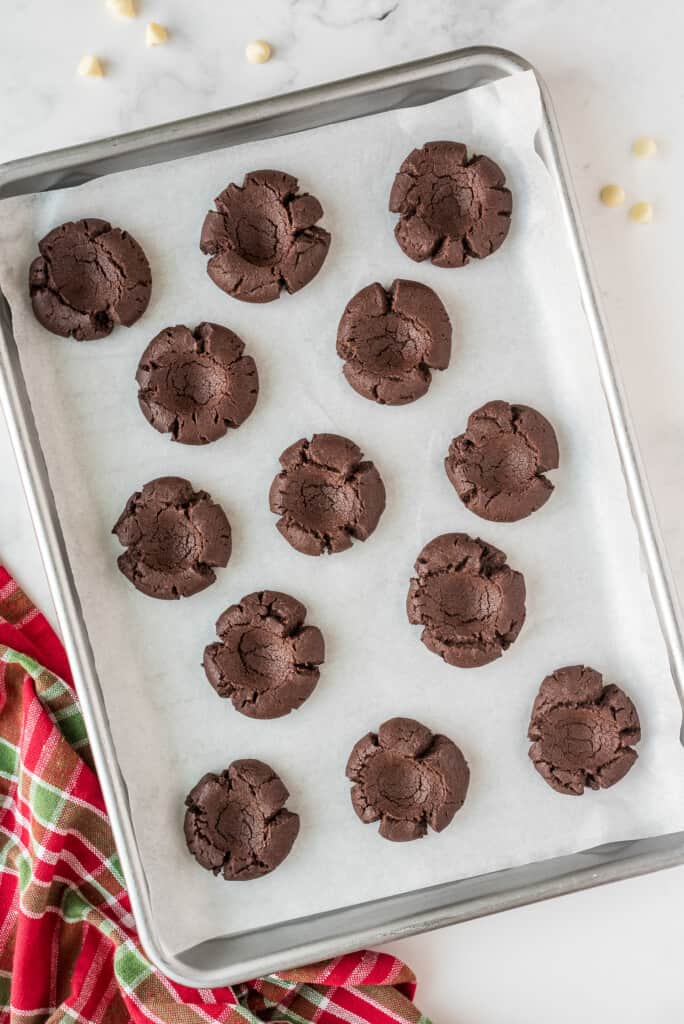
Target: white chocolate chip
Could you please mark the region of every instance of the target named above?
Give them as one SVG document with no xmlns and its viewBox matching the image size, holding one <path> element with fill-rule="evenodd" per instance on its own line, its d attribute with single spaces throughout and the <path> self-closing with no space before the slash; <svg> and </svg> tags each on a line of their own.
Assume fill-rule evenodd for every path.
<svg viewBox="0 0 684 1024">
<path fill-rule="evenodd" d="M 159 23 L 151 22 L 146 25 L 146 43 L 147 47 L 152 47 L 166 43 L 168 40 L 168 30 Z"/>
<path fill-rule="evenodd" d="M 137 13 L 135 0 L 106 0 L 106 6 L 111 12 L 121 17 L 130 19 L 136 17 Z"/>
<path fill-rule="evenodd" d="M 268 61 L 272 55 L 272 48 L 270 44 L 264 40 L 253 40 L 246 45 L 245 52 L 245 56 L 247 61 L 252 64 L 262 64 Z"/>
<path fill-rule="evenodd" d="M 657 154 L 658 147 L 656 141 L 651 137 L 647 136 L 643 136 L 636 139 L 632 146 L 632 150 L 633 154 L 639 157 L 652 157 Z"/>
<path fill-rule="evenodd" d="M 103 77 L 105 72 L 103 64 L 99 58 L 93 55 L 85 55 L 80 61 L 78 65 L 78 74 L 83 77 Z"/>
<path fill-rule="evenodd" d="M 625 202 L 626 195 L 622 186 L 614 184 L 610 184 L 603 187 L 600 192 L 600 199 L 603 204 L 609 207 L 617 207 L 621 205 Z"/>
<path fill-rule="evenodd" d="M 645 224 L 647 223 L 651 223 L 653 219 L 653 208 L 650 202 L 640 201 L 632 206 L 629 211 L 629 217 L 633 222 Z"/>
</svg>

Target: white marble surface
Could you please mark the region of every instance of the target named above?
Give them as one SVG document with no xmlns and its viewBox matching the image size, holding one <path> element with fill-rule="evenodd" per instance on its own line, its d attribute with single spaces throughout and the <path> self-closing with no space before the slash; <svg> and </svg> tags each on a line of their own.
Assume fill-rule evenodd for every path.
<svg viewBox="0 0 684 1024">
<path fill-rule="evenodd" d="M 151 124 L 466 45 L 489 42 L 516 50 L 535 63 L 548 81 L 557 109 L 618 358 L 673 569 L 681 591 L 684 587 L 684 520 L 678 511 L 684 485 L 680 447 L 684 424 L 680 387 L 684 377 L 684 347 L 681 343 L 679 239 L 684 233 L 680 180 L 684 154 L 684 82 L 680 68 L 684 9 L 678 0 L 492 0 L 263 0 L 259 3 L 170 0 L 142 0 L 139 20 L 119 23 L 105 11 L 104 0 L 15 0 L 4 5 L 0 50 L 0 161 L 70 143 Z M 419 972 L 421 1005 L 439 1024 L 522 1024 L 541 1019 L 557 1024 L 588 1020 L 673 1024 L 681 1020 L 684 997 L 680 952 L 684 944 L 684 872 L 683 868 L 404 941 L 393 948 Z M 47 609 L 51 607 L 6 433 L 0 424 L 0 557 Z M 623 183 L 632 198 L 653 200 L 656 220 L 648 227 L 630 225 L 624 211 L 607 211 L 596 202 L 597 189 L 609 179 Z M 85 51 L 107 58 L 109 75 L 100 82 L 76 78 L 75 66 Z M 267 37 L 277 49 L 271 64 L 249 67 L 242 56 L 246 40 Z M 656 136 L 661 150 L 655 161 L 637 161 L 628 154 L 631 140 L 642 132 Z M 171 29 L 169 46 L 149 51 L 144 46 L 144 21 L 159 20 Z"/>
</svg>

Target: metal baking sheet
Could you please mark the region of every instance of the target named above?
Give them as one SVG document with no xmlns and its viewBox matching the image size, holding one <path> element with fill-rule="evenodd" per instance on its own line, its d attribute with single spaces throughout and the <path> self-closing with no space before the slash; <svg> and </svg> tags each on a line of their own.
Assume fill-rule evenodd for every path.
<svg viewBox="0 0 684 1024">
<path fill-rule="evenodd" d="M 179 955 L 169 955 L 160 946 L 131 823 L 126 808 L 117 804 L 112 814 L 143 943 L 167 974 L 193 984 L 216 984 L 371 941 L 367 928 L 376 942 L 439 920 L 440 916 L 454 919 L 549 894 L 555 886 L 558 891 L 642 869 L 646 860 L 650 867 L 662 866 L 681 853 L 681 837 L 624 844 L 621 848 L 590 855 L 602 868 L 588 878 L 563 879 L 574 858 L 564 858 L 468 881 L 443 885 L 317 916 L 211 942 Z M 224 125 L 217 124 L 215 115 L 187 123 L 185 133 L 176 126 L 158 130 L 158 148 L 146 152 L 138 147 L 139 136 L 126 144 L 117 139 L 112 166 L 95 146 L 80 148 L 81 162 L 68 153 L 60 159 L 45 157 L 42 171 L 51 178 L 40 180 L 40 166 L 14 165 L 0 180 L 6 191 L 36 191 L 49 184 L 55 187 L 84 180 L 87 176 L 130 165 L 120 162 L 125 152 L 132 165 L 182 153 L 168 149 L 194 139 L 198 151 L 251 138 L 264 137 L 345 118 L 341 105 L 352 102 L 347 117 L 399 106 L 411 106 L 520 69 L 525 63 L 487 50 L 434 59 L 348 83 L 339 83 L 292 98 L 275 122 L 268 116 L 287 98 L 251 106 L 252 118 L 244 110 L 226 112 Z M 31 488 L 30 500 L 35 501 L 45 553 L 58 538 L 59 525 L 49 501 L 45 477 L 25 462 L 39 455 L 24 401 L 19 409 L 10 409 L 15 438 Z M 638 486 L 630 491 L 637 521 L 645 528 L 642 537 L 654 581 L 654 591 L 676 670 L 680 656 L 679 637 L 641 490 Z M 61 625 L 70 641 L 86 659 L 81 688 L 92 735 L 101 711 L 90 653 L 80 640 L 85 639 L 82 622 L 71 619 L 69 605 L 73 580 L 55 580 Z M 639 482 L 619 405 L 598 319 L 593 322 L 594 341 L 628 482 Z M 111 740 L 108 730 L 97 750 L 104 760 L 100 768 L 110 809 L 121 781 L 111 750 L 104 749 Z M 554 137 L 546 122 L 538 140 L 542 156 L 565 201 Z M 7 339 L 7 405 L 20 401 L 18 366 L 11 360 L 12 338 Z M 67 566 L 54 550 L 48 550 L 48 572 L 60 575 Z M 583 292 L 589 318 L 597 316 L 590 291 Z M 460 521 L 460 527 L 488 535 L 486 530 Z M 580 285 L 585 283 L 581 252 L 578 247 Z M 223 137 L 204 136 L 211 123 Z M 663 842 L 660 854 L 649 844 Z M 503 536 L 490 537 L 507 548 Z M 238 124 L 245 134 L 230 134 Z M 297 122 L 296 113 L 311 115 Z M 234 599 L 240 595 L 221 587 Z M 582 873 L 581 861 L 572 866 Z"/>
</svg>

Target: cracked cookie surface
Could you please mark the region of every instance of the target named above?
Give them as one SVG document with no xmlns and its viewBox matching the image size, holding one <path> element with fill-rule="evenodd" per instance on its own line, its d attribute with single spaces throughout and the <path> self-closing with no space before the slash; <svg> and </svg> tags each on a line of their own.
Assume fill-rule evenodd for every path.
<svg viewBox="0 0 684 1024">
<path fill-rule="evenodd" d="M 446 370 L 450 360 L 452 331 L 448 314 L 437 294 L 426 285 L 413 281 L 396 279 L 388 290 L 376 282 L 359 291 L 347 304 L 339 324 L 337 336 L 337 353 L 345 362 L 343 373 L 351 386 L 361 395 L 380 404 L 400 405 L 414 401 L 426 393 L 431 383 L 431 369 Z"/>
<path fill-rule="evenodd" d="M 324 643 L 322 634 L 316 626 L 305 625 L 306 607 L 289 595 L 277 592 L 263 591 L 249 594 L 223 612 L 215 625 L 220 642 L 208 645 L 204 650 L 203 666 L 209 682 L 221 697 L 230 698 L 235 709 L 251 718 L 268 719 L 280 717 L 299 707 L 313 692 L 319 679 L 319 666 L 324 662 Z"/>
<path fill-rule="evenodd" d="M 413 719 L 393 718 L 382 724 L 377 733 L 369 733 L 355 744 L 346 766 L 346 775 L 354 784 L 351 791 L 352 804 L 359 818 L 365 823 L 380 821 L 379 834 L 385 838 L 394 841 L 408 841 L 425 836 L 429 827 L 438 833 L 447 827 L 464 802 L 469 784 L 469 768 L 461 751 L 452 740 L 442 735 L 433 735 L 429 729 Z"/>
<path fill-rule="evenodd" d="M 279 776 L 266 764 L 257 760 L 245 759 L 232 762 L 220 775 L 209 773 L 203 776 L 187 797 L 184 830 L 188 848 L 201 866 L 230 881 L 250 880 L 267 874 L 279 866 L 291 850 L 299 830 L 299 816 L 285 808 L 289 793 Z"/>
<path fill-rule="evenodd" d="M 505 177 L 500 167 L 485 155 L 467 157 L 466 145 L 449 141 L 434 141 L 412 151 L 402 164 L 392 186 L 389 204 L 390 211 L 401 215 L 395 229 L 395 236 L 404 253 L 415 261 L 431 260 L 434 265 L 442 267 L 459 267 L 468 263 L 471 258 L 480 259 L 487 257 L 501 246 L 509 231 L 512 206 L 511 191 L 505 187 Z"/>
<path fill-rule="evenodd" d="M 140 360 L 136 376 L 139 387 L 138 399 L 142 412 L 153 427 L 162 433 L 170 433 L 172 440 L 191 445 L 207 444 L 225 435 L 227 430 L 239 427 L 255 408 L 258 392 L 258 376 L 253 357 L 244 354 L 244 343 L 234 332 L 218 324 L 203 322 L 191 332 L 184 324 L 165 328 L 148 345 Z"/>
<path fill-rule="evenodd" d="M 603 685 L 602 675 L 592 668 L 579 665 L 560 668 L 544 679 L 533 706 L 528 736 L 533 742 L 529 750 L 529 756 L 538 772 L 555 791 L 570 795 L 581 795 L 586 787 L 593 789 L 608 788 L 622 779 L 636 761 L 638 756 L 633 747 L 641 738 L 638 714 L 630 698 L 616 685 Z"/>
<path fill-rule="evenodd" d="M 234 297 L 249 302 L 262 303 L 278 299 L 283 288 L 292 294 L 308 284 L 322 267 L 330 245 L 330 234 L 316 223 L 324 216 L 319 200 L 307 193 L 300 193 L 297 179 L 286 173 L 274 170 L 261 170 L 246 174 L 241 187 L 232 182 L 215 200 L 216 209 L 205 216 L 199 248 L 210 257 L 206 271 L 217 286 Z"/>
<path fill-rule="evenodd" d="M 375 529 L 385 506 L 385 488 L 374 463 L 363 460 L 363 454 L 357 445 L 348 439 L 335 434 L 316 434 L 311 440 L 301 439 L 286 449 L 280 457 L 281 471 L 275 478 L 270 489 L 270 507 L 272 512 L 280 516 L 276 528 L 297 551 L 310 555 L 340 552 L 351 547 L 353 538 L 365 541 Z"/>
<path fill-rule="evenodd" d="M 407 598 L 407 612 L 410 623 L 423 626 L 422 641 L 428 649 L 437 654 L 448 664 L 464 668 L 483 666 L 496 659 L 515 641 L 525 620 L 525 585 L 523 576 L 506 564 L 506 555 L 494 546 L 460 532 L 437 536 L 423 548 L 415 563 L 416 576 L 411 581 Z"/>
<path fill-rule="evenodd" d="M 131 327 L 147 309 L 151 290 L 151 273 L 148 261 L 141 247 L 131 235 L 101 219 L 90 218 L 58 225 L 39 242 L 40 256 L 33 260 L 29 272 L 29 291 L 35 316 L 46 329 L 62 337 L 72 337 L 79 341 L 95 340 L 109 335 L 116 323 Z"/>
<path fill-rule="evenodd" d="M 127 550 L 117 558 L 117 563 L 121 571 L 139 591 L 149 596 L 162 599 L 174 599 L 193 595 L 211 585 L 217 579 L 212 567 L 227 565 L 231 552 L 231 531 L 229 522 L 221 507 L 204 491 L 194 491 L 191 483 L 183 478 L 163 477 L 149 482 L 131 496 L 112 531 Z"/>
<path fill-rule="evenodd" d="M 469 415 L 466 431 L 452 440 L 445 462 L 447 476 L 464 504 L 481 518 L 501 522 L 512 522 L 525 518 L 545 504 L 554 489 L 553 485 L 543 474 L 559 467 L 558 443 L 553 427 L 539 412 L 527 406 L 510 404 L 502 401 L 491 401 Z"/>
</svg>

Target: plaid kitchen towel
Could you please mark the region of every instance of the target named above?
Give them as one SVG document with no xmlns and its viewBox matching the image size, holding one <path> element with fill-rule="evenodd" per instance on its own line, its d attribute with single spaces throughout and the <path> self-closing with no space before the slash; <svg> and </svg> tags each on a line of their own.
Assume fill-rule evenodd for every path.
<svg viewBox="0 0 684 1024">
<path fill-rule="evenodd" d="M 93 769 L 88 741 L 62 645 L 43 617 L 0 566 L 0 1021 L 25 1024 L 68 1022 L 72 1024 L 150 1024 L 221 1021 L 227 1024 L 256 1024 L 260 1021 L 330 1024 L 430 1024 L 412 1003 L 414 976 L 404 964 L 389 955 L 365 951 L 248 982 L 232 988 L 193 990 L 170 982 L 153 968 L 140 948 L 100 788 Z"/>
</svg>

